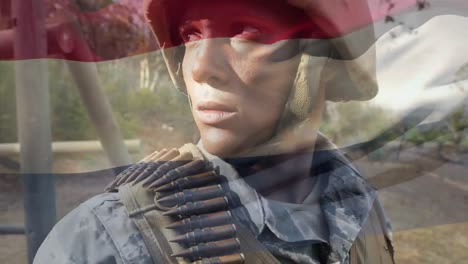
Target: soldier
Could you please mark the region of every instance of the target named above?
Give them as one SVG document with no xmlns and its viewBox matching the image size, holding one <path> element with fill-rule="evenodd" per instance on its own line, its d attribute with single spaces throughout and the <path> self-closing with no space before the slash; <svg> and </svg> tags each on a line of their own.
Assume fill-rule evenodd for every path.
<svg viewBox="0 0 468 264">
<path fill-rule="evenodd" d="M 359 15 L 361 22 L 370 17 L 365 0 L 345 7 L 339 5 L 327 6 L 318 1 L 215 1 L 169 1 L 153 0 L 146 3 L 148 18 L 164 54 L 172 78 L 177 88 L 187 95 L 201 138 L 197 146 L 189 144 L 181 148 L 156 152 L 120 174 L 105 193 L 92 198 L 64 217 L 53 229 L 37 253 L 34 263 L 346 263 L 393 263 L 393 252 L 390 240 L 390 229 L 374 190 L 342 154 L 318 132 L 325 100 L 366 100 L 375 96 L 377 89 L 374 79 L 372 51 L 366 57 L 358 44 L 365 45 L 373 40 L 372 28 L 361 28 L 352 36 L 340 37 L 351 30 L 339 8 Z"/>
</svg>

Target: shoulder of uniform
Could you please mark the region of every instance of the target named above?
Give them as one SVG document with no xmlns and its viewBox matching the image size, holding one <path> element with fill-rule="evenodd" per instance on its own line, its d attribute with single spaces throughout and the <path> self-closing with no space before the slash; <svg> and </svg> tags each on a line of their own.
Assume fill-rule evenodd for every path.
<svg viewBox="0 0 468 264">
<path fill-rule="evenodd" d="M 119 201 L 118 193 L 103 193 L 93 197 L 81 204 L 66 215 L 56 224 L 41 246 L 36 256 L 35 263 L 108 263 L 117 261 L 117 263 L 151 263 L 147 261 L 129 261 L 134 258 L 141 259 L 148 259 L 148 253 L 134 256 L 132 254 L 142 247 L 142 243 L 138 241 L 132 241 L 130 238 L 138 236 L 138 230 L 131 224 L 131 220 L 127 217 L 123 206 Z"/>
<path fill-rule="evenodd" d="M 105 193 L 99 194 L 89 199 L 81 204 L 80 206 L 89 209 L 90 211 L 94 211 L 98 209 L 107 203 L 109 204 L 113 204 L 120 203 L 119 200 L 120 202 L 119 194 L 114 192 L 107 192 L 109 193 Z"/>
</svg>

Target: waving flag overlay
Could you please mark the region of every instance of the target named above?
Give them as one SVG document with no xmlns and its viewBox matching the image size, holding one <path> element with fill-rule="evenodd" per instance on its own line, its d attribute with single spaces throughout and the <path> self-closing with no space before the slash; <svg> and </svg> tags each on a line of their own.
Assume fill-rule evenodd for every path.
<svg viewBox="0 0 468 264">
<path fill-rule="evenodd" d="M 152 30 L 161 27 L 158 17 L 146 17 L 147 8 L 156 9 L 151 14 L 158 14 L 159 5 L 148 5 L 149 0 L 0 0 L 0 179 L 0 193 L 25 203 L 25 219 L 23 228 L 21 208 L 2 209 L 0 219 L 21 223 L 20 231 L 28 234 L 29 261 L 57 219 L 89 195 L 100 192 L 112 176 L 131 163 L 133 159 L 157 148 L 168 147 L 197 139 L 194 124 L 181 114 L 189 116 L 191 112 L 175 103 L 180 103 L 170 82 L 161 52 L 182 47 L 184 41 L 172 31 L 163 38 L 156 39 Z M 288 14 L 298 20 L 277 34 L 259 41 L 267 45 L 290 39 L 300 39 L 315 47 L 305 51 L 334 65 L 366 62 L 369 56 L 376 61 L 369 66 L 378 85 L 378 95 L 368 103 L 358 104 L 337 102 L 327 103 L 327 112 L 322 130 L 326 136 L 334 140 L 367 175 L 368 179 L 379 192 L 400 241 L 409 241 L 414 252 L 397 244 L 401 262 L 407 262 L 414 255 L 425 255 L 430 249 L 415 245 L 419 243 L 439 248 L 446 260 L 451 257 L 441 246 L 445 240 L 467 241 L 468 206 L 466 202 L 468 155 L 468 51 L 468 0 L 284 0 L 304 11 Z M 137 154 L 129 155 L 127 139 L 136 137 L 149 144 Z M 442 242 L 427 242 L 426 228 L 431 228 Z M 169 17 L 176 21 L 183 11 L 176 6 L 171 6 Z M 0 245 L 18 246 L 11 237 L 0 236 Z M 349 49 L 338 52 L 330 51 L 330 42 L 336 46 L 344 42 Z M 21 177 L 24 181 L 24 187 L 10 188 L 9 184 Z M 363 31 L 373 31 L 366 39 L 354 38 Z M 224 38 L 232 36 L 226 31 L 207 38 Z M 226 17 L 237 15 L 227 8 L 219 12 Z M 175 133 L 177 126 L 185 128 L 186 136 Z M 272 1 L 271 8 L 281 9 L 281 1 Z M 249 1 L 260 5 L 264 1 Z M 69 153 L 78 153 L 77 158 Z"/>
</svg>

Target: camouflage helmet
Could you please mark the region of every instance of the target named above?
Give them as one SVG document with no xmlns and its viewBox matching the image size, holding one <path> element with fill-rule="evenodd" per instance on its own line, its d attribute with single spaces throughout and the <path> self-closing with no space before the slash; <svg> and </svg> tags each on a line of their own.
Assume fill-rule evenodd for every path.
<svg viewBox="0 0 468 264">
<path fill-rule="evenodd" d="M 300 39 L 300 46 L 303 54 L 298 69 L 294 86 L 291 90 L 286 109 L 298 121 L 306 119 L 314 106 L 314 98 L 318 85 L 324 86 L 326 100 L 332 101 L 369 100 L 376 96 L 378 89 L 375 75 L 375 52 L 372 46 L 375 40 L 373 25 L 369 23 L 365 25 L 356 25 L 351 32 L 317 40 L 311 39 Z M 171 77 L 176 87 L 185 94 L 186 89 L 181 69 L 184 49 L 182 45 L 178 48 L 171 35 L 171 20 L 182 12 L 184 7 L 183 1 L 155 0 L 145 0 L 144 5 L 147 12 L 147 17 L 161 49 Z M 366 0 L 359 0 L 357 6 L 359 15 L 372 18 Z M 281 2 L 288 5 L 291 0 L 253 0 L 247 2 L 264 2 L 270 6 L 275 2 Z M 345 3 L 349 0 L 339 0 L 352 9 L 355 3 Z M 319 43 L 320 53 L 317 57 L 317 43 Z M 322 67 L 316 67 L 318 62 Z M 346 14 L 334 14 L 342 16 Z"/>
</svg>

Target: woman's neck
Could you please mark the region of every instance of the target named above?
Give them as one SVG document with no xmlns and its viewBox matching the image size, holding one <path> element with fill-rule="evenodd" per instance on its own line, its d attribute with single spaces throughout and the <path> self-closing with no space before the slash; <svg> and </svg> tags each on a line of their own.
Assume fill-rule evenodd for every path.
<svg viewBox="0 0 468 264">
<path fill-rule="evenodd" d="M 269 151 L 264 154 L 251 155 L 240 157 L 222 158 L 222 160 L 232 166 L 237 172 L 241 178 L 265 198 L 278 201 L 290 203 L 302 203 L 309 194 L 312 189 L 314 181 L 311 175 L 311 170 L 314 150 L 315 148 L 313 144 L 301 151 L 297 150 L 293 152 L 278 154 L 272 154 Z M 203 146 L 202 142 L 198 143 L 199 148 L 209 156 L 213 154 L 207 153 Z"/>
<path fill-rule="evenodd" d="M 313 186 L 313 181 L 310 176 L 313 152 L 304 152 L 302 153 L 285 154 L 268 156 L 262 156 L 243 158 L 236 158 L 226 159 L 225 161 L 235 168 L 241 177 L 253 188 L 260 194 L 266 198 L 283 202 L 294 203 L 302 203 L 309 193 Z"/>
</svg>

